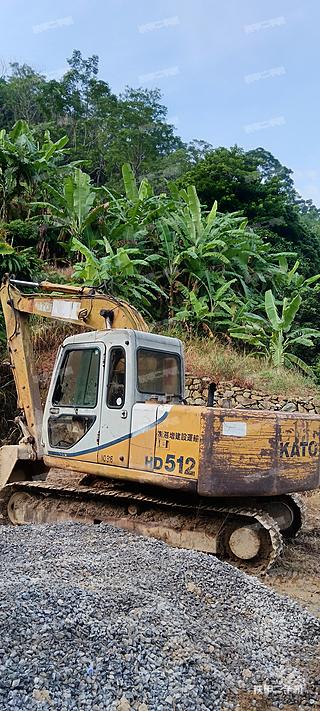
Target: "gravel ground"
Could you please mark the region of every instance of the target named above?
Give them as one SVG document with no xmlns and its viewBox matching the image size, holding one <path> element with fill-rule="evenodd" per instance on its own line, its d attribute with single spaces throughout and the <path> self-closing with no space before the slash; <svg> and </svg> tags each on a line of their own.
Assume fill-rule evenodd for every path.
<svg viewBox="0 0 320 711">
<path fill-rule="evenodd" d="M 15 528 L 2 527 L 0 531 L 1 588 L 0 623 L 0 709 L 62 709 L 163 711 L 249 709 L 320 709 L 319 671 L 320 621 L 289 599 L 281 597 L 257 580 L 205 554 L 169 548 L 164 543 L 139 537 L 104 525 L 88 526 L 70 523 Z"/>
</svg>

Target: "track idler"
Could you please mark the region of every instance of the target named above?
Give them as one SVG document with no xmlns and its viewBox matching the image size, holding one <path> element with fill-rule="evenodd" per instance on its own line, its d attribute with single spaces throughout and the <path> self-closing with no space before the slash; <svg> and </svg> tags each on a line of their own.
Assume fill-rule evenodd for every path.
<svg viewBox="0 0 320 711">
<path fill-rule="evenodd" d="M 302 499 L 297 495 L 293 494 L 291 495 L 287 495 L 269 500 L 263 505 L 263 509 L 276 521 L 282 534 L 286 538 L 294 538 L 301 528 L 304 522 L 304 509 Z"/>
</svg>

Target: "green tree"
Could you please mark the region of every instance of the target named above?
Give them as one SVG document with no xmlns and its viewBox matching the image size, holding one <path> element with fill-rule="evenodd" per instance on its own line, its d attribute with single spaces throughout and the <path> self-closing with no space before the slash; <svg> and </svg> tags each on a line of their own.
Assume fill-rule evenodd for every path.
<svg viewBox="0 0 320 711">
<path fill-rule="evenodd" d="M 25 64 L 11 64 L 9 75 L 0 78 L 0 124 L 8 130 L 16 119 L 27 120 L 40 138 L 45 129 L 49 129 L 54 140 L 59 140 L 62 132 L 69 137 L 70 160 L 85 160 L 85 166 L 97 186 L 107 183 L 109 188 L 121 190 L 121 167 L 124 162 L 130 162 L 138 179 L 150 174 L 157 190 L 164 187 L 167 181 L 177 178 L 204 156 L 210 145 L 203 141 L 195 141 L 186 146 L 176 134 L 173 126 L 168 123 L 167 110 L 161 100 L 159 89 L 133 89 L 129 87 L 118 97 L 112 92 L 108 83 L 99 77 L 99 58 L 94 54 L 86 59 L 79 50 L 74 50 L 71 57 L 67 59 L 68 69 L 60 79 L 48 79 Z"/>
<path fill-rule="evenodd" d="M 184 186 L 190 184 L 195 184 L 200 200 L 210 209 L 215 199 L 218 203 L 222 212 L 242 211 L 247 217 L 252 227 L 278 251 L 294 251 L 298 253 L 304 272 L 309 276 L 320 271 L 320 240 L 319 213 L 314 207 L 306 204 L 295 191 L 291 171 L 285 167 L 270 153 L 261 148 L 247 152 L 236 146 L 229 149 L 221 147 L 207 153 L 204 159 L 199 162 L 181 179 L 180 184 Z M 313 220 L 306 221 L 306 214 L 313 215 Z"/>
<path fill-rule="evenodd" d="M 0 91 L 1 105 L 0 114 L 2 127 L 8 130 L 13 124 L 22 119 L 32 126 L 43 121 L 45 117 L 41 103 L 42 90 L 45 85 L 46 80 L 44 76 L 34 71 L 31 67 L 26 64 L 20 65 L 16 62 L 10 64 L 10 73 L 8 77 L 3 77 L 0 83 Z"/>
</svg>

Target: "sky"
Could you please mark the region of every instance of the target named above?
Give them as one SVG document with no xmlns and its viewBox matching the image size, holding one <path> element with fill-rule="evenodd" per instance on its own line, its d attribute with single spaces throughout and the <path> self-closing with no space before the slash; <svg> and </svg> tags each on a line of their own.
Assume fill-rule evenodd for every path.
<svg viewBox="0 0 320 711">
<path fill-rule="evenodd" d="M 160 88 L 168 111 L 168 118 L 184 141 L 201 138 L 216 147 L 238 145 L 246 149 L 262 146 L 293 171 L 296 188 L 305 199 L 311 198 L 320 208 L 320 144 L 318 136 L 320 45 L 319 41 L 320 5 L 318 0 L 208 0 L 118 0 L 10 0 L 1 0 L 2 27 L 0 53 L 0 70 L 8 70 L 11 61 L 26 63 L 51 78 L 59 78 L 68 67 L 66 58 L 71 56 L 73 49 L 80 49 L 84 58 L 97 53 L 100 59 L 100 77 L 109 83 L 114 92 L 119 93 L 127 85 L 135 87 Z"/>
</svg>

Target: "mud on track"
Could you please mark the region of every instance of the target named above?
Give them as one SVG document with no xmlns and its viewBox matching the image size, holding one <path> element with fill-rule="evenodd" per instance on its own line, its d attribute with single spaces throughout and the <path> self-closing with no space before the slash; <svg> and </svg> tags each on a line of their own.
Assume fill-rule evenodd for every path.
<svg viewBox="0 0 320 711">
<path fill-rule="evenodd" d="M 315 616 L 320 617 L 320 492 L 303 495 L 306 508 L 306 520 L 304 529 L 295 540 L 285 546 L 282 558 L 278 561 L 268 575 L 262 577 L 264 582 L 278 592 L 289 596 L 304 606 Z"/>
</svg>

